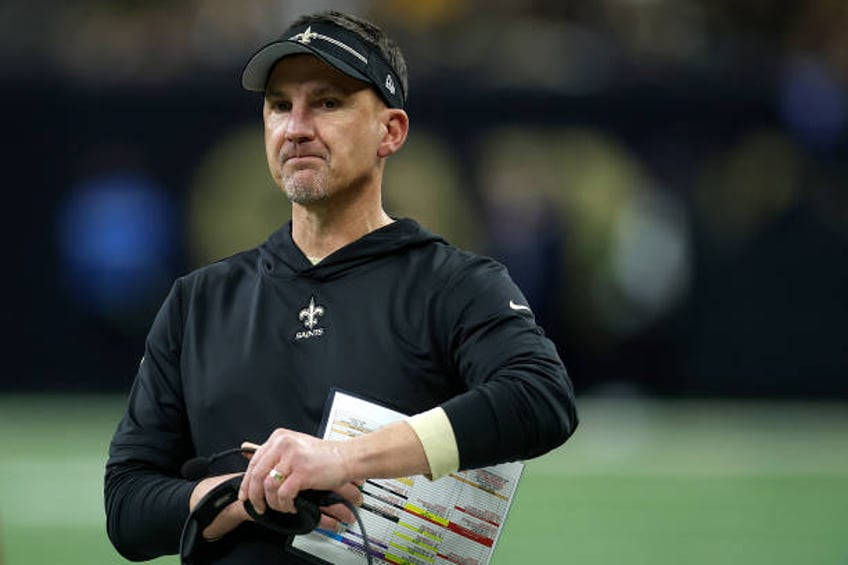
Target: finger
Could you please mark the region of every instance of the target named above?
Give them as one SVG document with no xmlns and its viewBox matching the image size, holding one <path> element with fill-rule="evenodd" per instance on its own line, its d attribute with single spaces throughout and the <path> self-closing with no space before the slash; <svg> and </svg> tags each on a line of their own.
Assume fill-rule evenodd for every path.
<svg viewBox="0 0 848 565">
<path fill-rule="evenodd" d="M 289 476 L 275 468 L 270 471 L 265 481 L 265 494 L 268 504 L 273 508 L 282 512 L 293 513 L 298 511 L 293 501 L 301 489 L 293 478 Z"/>
<path fill-rule="evenodd" d="M 239 491 L 239 499 L 243 501 L 247 500 L 250 485 L 252 481 L 253 471 L 258 463 L 259 457 L 259 452 L 258 451 L 250 455 L 248 466 L 245 472 Z M 243 445 L 248 442 L 244 442 Z"/>
<path fill-rule="evenodd" d="M 356 506 L 361 506 L 363 502 L 363 495 L 360 488 L 354 483 L 348 483 L 333 490 L 345 499 L 346 499 Z"/>
<path fill-rule="evenodd" d="M 345 505 L 340 503 L 329 506 L 324 506 L 320 508 L 322 514 L 330 517 L 344 524 L 351 524 L 355 522 L 356 518 L 352 511 Z"/>
<path fill-rule="evenodd" d="M 343 533 L 346 529 L 346 526 L 336 518 L 323 514 L 321 514 L 319 522 L 318 527 L 322 529 L 332 531 L 339 534 Z"/>
<path fill-rule="evenodd" d="M 246 487 L 246 499 L 250 501 L 258 513 L 263 514 L 266 508 L 266 490 L 264 484 L 268 473 L 275 462 L 275 458 L 270 449 L 264 449 L 254 456 L 251 460 L 246 475 L 249 481 Z"/>
<path fill-rule="evenodd" d="M 259 449 L 260 445 L 251 442 L 245 441 L 240 445 L 243 455 L 246 459 L 250 460 L 258 449 Z"/>
</svg>

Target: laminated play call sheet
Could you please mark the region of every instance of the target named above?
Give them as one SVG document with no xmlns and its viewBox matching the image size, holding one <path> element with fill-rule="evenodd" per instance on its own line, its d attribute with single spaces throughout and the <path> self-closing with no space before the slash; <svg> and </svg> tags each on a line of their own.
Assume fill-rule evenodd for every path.
<svg viewBox="0 0 848 565">
<path fill-rule="evenodd" d="M 452 564 L 463 565 L 483 565 L 489 563 L 524 468 L 520 461 L 483 468 L 456 472 L 434 481 L 419 475 L 394 479 L 368 479 L 363 488 L 364 503 L 359 509 L 369 541 L 373 562 L 410 565 Z M 346 439 L 370 432 L 392 422 L 405 418 L 404 414 L 338 391 L 334 391 L 324 425 L 324 439 Z M 291 545 L 294 552 L 316 563 L 367 563 L 363 540 L 358 524 L 352 524 L 345 532 L 339 533 L 318 529 L 309 534 L 295 537 Z"/>
</svg>

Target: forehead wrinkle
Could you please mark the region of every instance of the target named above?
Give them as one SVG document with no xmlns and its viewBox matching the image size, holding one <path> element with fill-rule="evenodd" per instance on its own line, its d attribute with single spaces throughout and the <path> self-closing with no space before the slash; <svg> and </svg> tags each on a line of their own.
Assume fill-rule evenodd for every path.
<svg viewBox="0 0 848 565">
<path fill-rule="evenodd" d="M 360 87 L 357 85 L 341 85 L 322 80 L 298 81 L 297 80 L 287 81 L 283 79 L 273 86 L 267 86 L 265 93 L 265 97 L 280 97 L 285 96 L 294 88 L 301 88 L 307 91 L 308 94 L 314 96 L 321 96 L 333 94 L 343 94 L 355 92 L 361 88 L 367 88 L 367 84 Z"/>
<path fill-rule="evenodd" d="M 339 93 L 344 90 L 334 85 L 320 83 L 313 85 L 309 83 L 305 83 L 293 81 L 291 84 L 304 88 L 311 96 L 321 96 L 329 94 Z M 274 86 L 266 88 L 265 96 L 277 98 L 286 96 L 292 89 L 283 87 Z"/>
</svg>

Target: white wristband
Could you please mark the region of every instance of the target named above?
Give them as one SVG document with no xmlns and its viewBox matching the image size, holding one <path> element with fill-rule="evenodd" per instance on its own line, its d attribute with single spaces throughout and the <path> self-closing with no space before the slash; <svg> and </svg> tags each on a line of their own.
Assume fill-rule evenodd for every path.
<svg viewBox="0 0 848 565">
<path fill-rule="evenodd" d="M 423 447 L 430 469 L 429 478 L 434 480 L 456 471 L 459 466 L 459 457 L 457 444 L 451 423 L 444 410 L 440 406 L 407 418 L 408 422 L 417 435 Z"/>
</svg>

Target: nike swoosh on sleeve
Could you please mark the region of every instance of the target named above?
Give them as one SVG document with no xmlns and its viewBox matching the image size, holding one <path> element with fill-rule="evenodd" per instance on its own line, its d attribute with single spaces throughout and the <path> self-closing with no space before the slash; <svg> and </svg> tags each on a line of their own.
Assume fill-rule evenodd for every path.
<svg viewBox="0 0 848 565">
<path fill-rule="evenodd" d="M 512 310 L 517 311 L 524 311 L 531 312 L 531 310 L 529 306 L 518 304 L 511 300 L 509 302 L 509 306 Z"/>
</svg>

